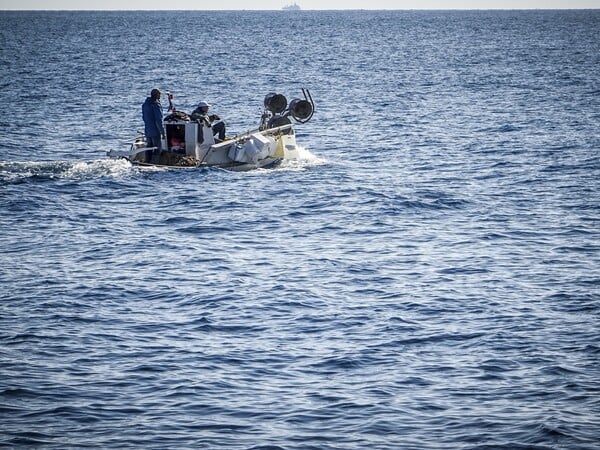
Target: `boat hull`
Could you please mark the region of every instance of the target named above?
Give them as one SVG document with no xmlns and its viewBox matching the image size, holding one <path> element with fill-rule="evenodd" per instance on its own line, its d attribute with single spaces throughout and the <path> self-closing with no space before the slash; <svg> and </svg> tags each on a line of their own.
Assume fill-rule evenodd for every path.
<svg viewBox="0 0 600 450">
<path fill-rule="evenodd" d="M 205 164 L 187 165 L 178 165 L 155 163 L 148 163 L 135 160 L 131 160 L 125 157 L 122 158 L 129 161 L 132 165 L 142 167 L 153 167 L 171 169 L 180 169 L 191 170 L 201 168 L 215 168 L 239 172 L 260 169 L 270 169 L 279 166 L 283 160 L 282 158 L 272 158 L 274 157 L 265 158 L 255 163 L 240 163 L 234 162 L 226 164 L 217 165 L 215 164 L 211 165 Z"/>
<path fill-rule="evenodd" d="M 112 150 L 107 153 L 109 157 L 126 159 L 136 166 L 147 167 L 165 167 L 186 169 L 201 167 L 212 167 L 235 171 L 243 171 L 275 167 L 285 160 L 299 159 L 299 150 L 296 143 L 294 130 L 290 124 L 280 127 L 264 130 L 254 130 L 228 139 L 222 142 L 215 142 L 210 130 L 207 126 L 203 131 L 204 137 L 203 142 L 189 142 L 175 148 L 170 143 L 169 127 L 167 125 L 167 135 L 162 144 L 164 149 L 157 156 L 155 148 L 146 147 L 146 142 L 143 136 L 138 137 L 130 146 L 129 151 L 116 151 Z M 168 125 L 175 125 L 182 135 L 197 137 L 197 124 L 183 122 Z M 193 129 L 187 131 L 188 126 Z"/>
</svg>

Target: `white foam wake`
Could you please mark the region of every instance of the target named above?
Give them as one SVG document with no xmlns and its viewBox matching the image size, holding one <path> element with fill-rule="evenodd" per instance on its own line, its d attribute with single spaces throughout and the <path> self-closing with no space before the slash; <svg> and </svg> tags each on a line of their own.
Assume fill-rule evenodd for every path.
<svg viewBox="0 0 600 450">
<path fill-rule="evenodd" d="M 309 150 L 303 147 L 298 146 L 298 150 L 299 158 L 292 160 L 284 160 L 279 167 L 281 169 L 286 170 L 303 170 L 310 167 L 322 165 L 327 163 L 327 160 L 318 156 L 314 154 Z"/>
<path fill-rule="evenodd" d="M 72 179 L 76 180 L 91 179 L 102 177 L 108 177 L 121 178 L 126 176 L 131 173 L 132 167 L 130 163 L 124 160 L 99 159 L 88 161 L 24 161 L 14 162 L 0 161 L 0 182 L 9 183 L 16 183 L 25 181 L 29 179 L 49 180 L 54 179 Z"/>
</svg>

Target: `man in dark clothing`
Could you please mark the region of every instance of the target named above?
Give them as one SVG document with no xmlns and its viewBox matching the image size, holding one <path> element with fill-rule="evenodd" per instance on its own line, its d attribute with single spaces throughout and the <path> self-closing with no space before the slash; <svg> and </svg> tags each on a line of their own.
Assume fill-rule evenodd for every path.
<svg viewBox="0 0 600 450">
<path fill-rule="evenodd" d="M 218 139 L 222 141 L 225 139 L 226 130 L 225 129 L 225 123 L 221 121 L 219 116 L 215 114 L 208 116 L 208 110 L 210 106 L 206 101 L 200 101 L 196 109 L 192 112 L 190 116 L 192 121 L 196 121 L 202 125 L 204 122 L 207 126 L 212 127 L 213 135 L 218 135 Z M 201 130 L 199 130 L 199 137 L 202 136 Z"/>
<path fill-rule="evenodd" d="M 150 97 L 147 97 L 142 107 L 142 113 L 145 126 L 145 134 L 147 141 L 147 146 L 156 148 L 153 152 L 147 151 L 146 154 L 145 162 L 152 162 L 152 154 L 156 155 L 157 160 L 161 151 L 161 138 L 164 138 L 163 115 L 163 110 L 160 102 L 161 92 L 157 89 L 152 89 Z"/>
</svg>

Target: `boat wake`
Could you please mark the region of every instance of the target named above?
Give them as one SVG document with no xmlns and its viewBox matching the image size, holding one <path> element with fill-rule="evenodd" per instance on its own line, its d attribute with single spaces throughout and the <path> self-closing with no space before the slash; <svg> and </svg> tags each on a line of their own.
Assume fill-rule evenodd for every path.
<svg viewBox="0 0 600 450">
<path fill-rule="evenodd" d="M 82 181 L 103 178 L 123 179 L 141 171 L 164 171 L 170 169 L 165 167 L 145 167 L 135 166 L 125 159 L 97 159 L 99 160 L 76 161 L 24 161 L 16 162 L 0 161 L 0 185 L 4 185 L 62 180 Z M 306 149 L 298 146 L 299 158 L 294 160 L 285 160 L 274 170 L 304 170 L 311 167 L 326 164 L 326 160 L 316 156 Z M 268 171 L 273 169 L 256 169 L 263 171 Z"/>
<path fill-rule="evenodd" d="M 119 160 L 97 159 L 99 160 L 79 161 L 36 161 L 14 162 L 0 161 L 0 185 L 17 184 L 31 182 L 39 182 L 55 180 L 88 180 L 106 177 L 118 178 L 122 178 L 132 173 L 132 165 L 128 162 L 124 160 Z"/>
<path fill-rule="evenodd" d="M 323 158 L 317 156 L 312 153 L 307 149 L 298 145 L 298 159 L 283 160 L 277 170 L 304 170 L 314 166 L 318 166 L 326 164 L 327 160 Z"/>
</svg>

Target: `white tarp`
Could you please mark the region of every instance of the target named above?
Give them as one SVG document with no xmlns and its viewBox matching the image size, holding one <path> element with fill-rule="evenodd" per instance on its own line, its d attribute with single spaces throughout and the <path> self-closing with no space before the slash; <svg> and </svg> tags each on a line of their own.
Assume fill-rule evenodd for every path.
<svg viewBox="0 0 600 450">
<path fill-rule="evenodd" d="M 275 146 L 272 140 L 258 133 L 252 135 L 248 140 L 242 144 L 240 143 L 232 145 L 228 153 L 229 158 L 237 162 L 248 163 L 255 163 L 260 160 L 273 155 L 275 151 Z"/>
</svg>

